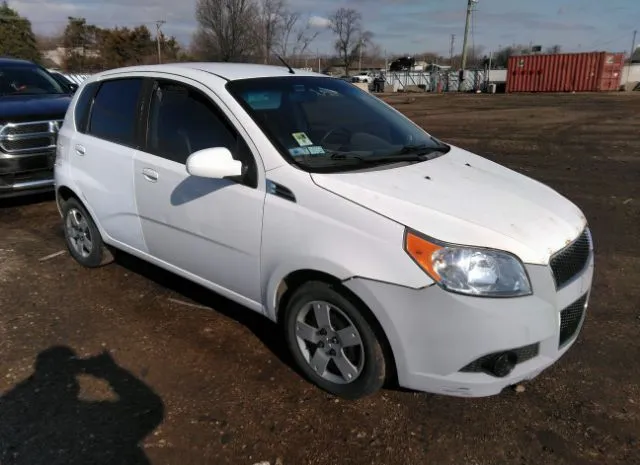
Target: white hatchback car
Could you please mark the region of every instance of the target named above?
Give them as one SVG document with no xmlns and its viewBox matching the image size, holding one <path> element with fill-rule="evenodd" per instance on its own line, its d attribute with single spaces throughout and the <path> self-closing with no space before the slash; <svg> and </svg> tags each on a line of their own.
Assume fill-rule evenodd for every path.
<svg viewBox="0 0 640 465">
<path fill-rule="evenodd" d="M 533 377 L 560 358 L 574 342 L 583 323 L 593 277 L 593 246 L 585 217 L 575 205 L 550 188 L 488 160 L 438 140 L 379 99 L 340 79 L 278 67 L 242 64 L 189 63 L 115 69 L 87 78 L 74 97 L 59 136 L 55 166 L 56 193 L 69 251 L 83 266 L 94 267 L 104 263 L 105 246 L 125 251 L 200 284 L 279 323 L 295 362 L 309 379 L 327 391 L 351 399 L 374 393 L 388 378 L 406 388 L 458 396 L 486 396 Z"/>
</svg>

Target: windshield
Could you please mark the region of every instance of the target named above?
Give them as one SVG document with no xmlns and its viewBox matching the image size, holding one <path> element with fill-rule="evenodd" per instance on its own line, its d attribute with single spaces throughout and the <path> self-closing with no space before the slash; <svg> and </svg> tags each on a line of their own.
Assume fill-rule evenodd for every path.
<svg viewBox="0 0 640 465">
<path fill-rule="evenodd" d="M 379 165 L 397 162 L 421 161 L 423 156 L 438 156 L 448 151 L 448 147 L 435 139 L 408 119 L 377 98 L 340 79 L 325 77 L 286 77 L 261 78 L 233 81 L 226 84 L 228 89 L 288 160 L 309 171 L 324 170 L 349 170 L 372 164 Z"/>
<path fill-rule="evenodd" d="M 62 94 L 69 93 L 67 89 L 42 68 L 31 65 L 5 65 L 0 67 L 0 96 L 34 94 Z"/>
</svg>

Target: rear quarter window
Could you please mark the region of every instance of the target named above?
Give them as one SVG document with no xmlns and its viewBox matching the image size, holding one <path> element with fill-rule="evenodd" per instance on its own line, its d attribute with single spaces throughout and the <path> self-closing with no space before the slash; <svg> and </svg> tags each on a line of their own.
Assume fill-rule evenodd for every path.
<svg viewBox="0 0 640 465">
<path fill-rule="evenodd" d="M 89 115 L 93 99 L 100 83 L 94 82 L 85 86 L 78 97 L 74 111 L 74 119 L 76 130 L 85 134 L 88 126 Z"/>
<path fill-rule="evenodd" d="M 138 105 L 142 89 L 143 78 L 124 78 L 102 82 L 93 101 L 89 123 L 88 132 L 92 136 L 112 142 L 132 147 L 136 146 L 136 134 L 138 111 Z"/>
</svg>

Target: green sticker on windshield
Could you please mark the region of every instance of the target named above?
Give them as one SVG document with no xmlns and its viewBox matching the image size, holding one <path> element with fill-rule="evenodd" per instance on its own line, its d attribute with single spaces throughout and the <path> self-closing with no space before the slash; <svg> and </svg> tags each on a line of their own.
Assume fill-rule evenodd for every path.
<svg viewBox="0 0 640 465">
<path fill-rule="evenodd" d="M 313 145 L 313 143 L 306 134 L 307 133 L 301 132 L 297 132 L 299 133 L 293 133 L 292 136 L 300 146 L 309 146 Z"/>
</svg>

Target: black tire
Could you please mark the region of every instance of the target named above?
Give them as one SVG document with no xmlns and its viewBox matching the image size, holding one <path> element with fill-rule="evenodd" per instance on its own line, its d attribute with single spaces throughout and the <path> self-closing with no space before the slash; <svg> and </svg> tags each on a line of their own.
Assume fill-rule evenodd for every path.
<svg viewBox="0 0 640 465">
<path fill-rule="evenodd" d="M 309 380 L 327 392 L 346 399 L 356 399 L 368 396 L 379 390 L 384 384 L 387 371 L 383 350 L 379 339 L 361 309 L 361 305 L 339 286 L 317 281 L 313 281 L 301 285 L 292 295 L 285 310 L 284 323 L 286 341 L 289 349 L 296 363 L 300 369 Z M 298 315 L 302 315 L 309 304 L 315 301 L 325 302 L 336 308 L 350 319 L 350 323 L 356 328 L 362 345 L 357 348 L 358 354 L 364 354 L 361 370 L 355 379 L 344 384 L 329 381 L 315 372 L 299 345 L 296 333 L 298 322 Z M 315 344 L 308 343 L 310 358 L 311 350 L 321 350 Z M 340 319 L 341 315 L 337 312 L 336 317 Z M 328 365 L 336 368 L 338 365 Z"/>
<path fill-rule="evenodd" d="M 91 268 L 95 268 L 103 265 L 111 259 L 110 254 L 106 249 L 99 231 L 95 223 L 83 205 L 75 198 L 71 198 L 63 204 L 63 225 L 65 241 L 70 254 L 77 262 L 86 267 Z M 85 246 L 84 253 L 80 253 L 77 249 L 75 245 L 77 239 L 71 236 L 75 233 L 69 226 L 70 216 L 78 213 L 86 223 L 87 236 L 91 244 L 91 249 L 89 252 Z"/>
</svg>

